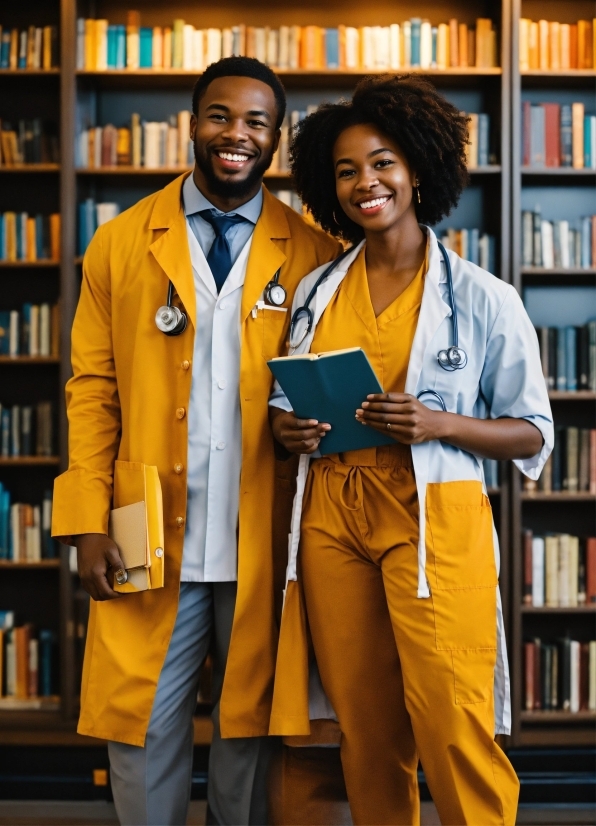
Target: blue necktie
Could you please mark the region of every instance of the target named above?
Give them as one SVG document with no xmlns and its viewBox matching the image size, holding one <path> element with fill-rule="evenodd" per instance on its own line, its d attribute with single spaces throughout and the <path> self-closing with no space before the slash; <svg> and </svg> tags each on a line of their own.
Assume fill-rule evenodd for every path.
<svg viewBox="0 0 596 826">
<path fill-rule="evenodd" d="M 232 267 L 231 251 L 226 234 L 231 227 L 246 220 L 242 217 L 237 215 L 227 216 L 217 216 L 211 209 L 199 211 L 199 215 L 211 225 L 215 232 L 216 236 L 207 257 L 207 261 L 212 273 L 219 293 Z"/>
</svg>

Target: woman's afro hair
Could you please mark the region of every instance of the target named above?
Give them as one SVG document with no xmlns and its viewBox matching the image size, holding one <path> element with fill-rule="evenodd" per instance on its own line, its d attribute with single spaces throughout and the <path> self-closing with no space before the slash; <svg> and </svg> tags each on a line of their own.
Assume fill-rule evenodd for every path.
<svg viewBox="0 0 596 826">
<path fill-rule="evenodd" d="M 468 118 L 438 93 L 434 86 L 418 75 L 388 75 L 364 78 L 357 86 L 351 101 L 323 105 L 297 125 L 292 136 L 291 153 L 291 168 L 298 193 L 316 221 L 330 234 L 356 244 L 363 238 L 363 229 L 347 217 L 339 205 L 332 156 L 335 141 L 345 129 L 358 124 L 372 124 L 389 137 L 399 146 L 419 181 L 421 204 L 413 197 L 417 218 L 420 223 L 433 225 L 451 212 L 467 182 L 466 147 L 468 140 Z"/>
</svg>

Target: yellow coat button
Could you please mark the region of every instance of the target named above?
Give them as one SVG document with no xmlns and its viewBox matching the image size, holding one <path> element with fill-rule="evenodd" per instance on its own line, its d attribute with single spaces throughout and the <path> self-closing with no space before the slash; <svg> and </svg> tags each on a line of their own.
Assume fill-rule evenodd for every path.
<svg viewBox="0 0 596 826">
<path fill-rule="evenodd" d="M 176 410 L 176 417 L 181 420 L 185 417 L 186 413 L 185 408 L 181 407 Z"/>
<path fill-rule="evenodd" d="M 177 526 L 178 527 L 182 527 L 184 524 L 184 517 L 180 516 L 178 516 L 175 521 Z"/>
<path fill-rule="evenodd" d="M 191 362 L 188 360 L 183 360 L 181 364 L 181 368 L 185 371 L 187 371 L 190 367 Z"/>
<path fill-rule="evenodd" d="M 181 474 L 183 470 L 183 465 L 180 463 L 178 463 L 174 465 L 174 470 L 176 474 Z"/>
</svg>

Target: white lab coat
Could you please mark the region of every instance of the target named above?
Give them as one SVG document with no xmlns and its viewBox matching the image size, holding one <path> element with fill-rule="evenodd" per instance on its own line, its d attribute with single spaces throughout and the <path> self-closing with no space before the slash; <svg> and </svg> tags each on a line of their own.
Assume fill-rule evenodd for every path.
<svg viewBox="0 0 596 826">
<path fill-rule="evenodd" d="M 446 270 L 433 230 L 422 227 L 429 237 L 429 259 L 418 323 L 412 346 L 404 392 L 414 395 L 430 388 L 443 397 L 448 411 L 477 418 L 525 418 L 541 430 L 544 441 L 541 451 L 529 459 L 514 461 L 518 468 L 531 479 L 536 479 L 552 450 L 554 438 L 553 420 L 541 366 L 537 336 L 519 296 L 513 287 L 449 251 L 459 331 L 459 344 L 469 356 L 465 369 L 447 372 L 437 362 L 437 353 L 452 344 L 451 310 L 448 299 Z M 421 515 L 425 513 L 426 485 L 430 483 L 470 480 L 484 481 L 482 458 L 439 441 L 433 441 L 411 447 Z M 495 672 L 495 733 L 509 734 L 511 723 L 509 676 L 500 596 L 497 614 L 498 648 Z M 309 352 L 318 321 L 361 248 L 360 243 L 319 288 L 310 306 L 314 315 L 313 327 L 300 346 L 290 350 L 290 355 Z M 309 463 L 309 456 L 301 456 L 299 466 L 289 542 L 287 580 L 295 580 L 303 497 Z M 418 598 L 427 598 L 431 595 L 425 573 L 426 553 L 425 518 L 419 522 L 419 567 Z M 296 291 L 292 312 L 301 307 L 317 279 L 324 270 L 323 265 L 304 278 Z M 287 409 L 289 405 L 280 387 L 276 385 L 269 404 Z M 321 697 L 312 696 L 318 680 L 311 678 L 310 711 L 326 706 Z M 493 526 L 496 565 L 499 570 L 498 538 Z M 437 405 L 429 395 L 422 400 L 431 407 Z"/>
</svg>

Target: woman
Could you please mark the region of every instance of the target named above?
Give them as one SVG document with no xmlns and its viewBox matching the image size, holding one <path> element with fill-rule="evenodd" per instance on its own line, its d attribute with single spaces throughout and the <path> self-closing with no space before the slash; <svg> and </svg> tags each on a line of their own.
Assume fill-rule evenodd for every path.
<svg viewBox="0 0 596 826">
<path fill-rule="evenodd" d="M 279 386 L 270 400 L 273 435 L 288 451 L 301 455 L 270 733 L 308 734 L 307 699 L 313 716 L 325 716 L 313 695 L 318 679 L 313 660 L 310 664 L 310 698 L 306 638 L 308 625 L 322 686 L 342 730 L 341 756 L 352 815 L 356 824 L 418 824 L 417 764 L 419 757 L 442 824 L 514 824 L 519 784 L 508 759 L 494 741 L 494 733 L 509 731 L 508 680 L 497 579 L 498 553 L 481 458 L 512 459 L 531 479 L 537 477 L 553 446 L 552 418 L 541 370 L 536 335 L 514 288 L 441 247 L 428 225 L 440 221 L 456 204 L 466 181 L 467 119 L 421 78 L 406 76 L 363 80 L 350 103 L 323 106 L 300 125 L 293 141 L 292 168 L 299 194 L 322 228 L 355 246 L 317 290 L 310 304 L 314 319 L 309 331 L 303 312 L 297 318 L 289 354 L 361 347 L 366 353 L 386 393 L 367 397 L 353 414 L 362 425 L 390 435 L 393 445 L 313 458 L 330 425 L 295 417 Z M 293 311 L 302 306 L 325 267 L 308 275 L 298 288 Z M 454 299 L 449 296 L 449 263 Z"/>
</svg>

